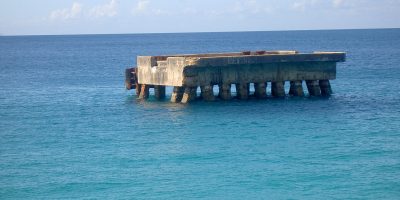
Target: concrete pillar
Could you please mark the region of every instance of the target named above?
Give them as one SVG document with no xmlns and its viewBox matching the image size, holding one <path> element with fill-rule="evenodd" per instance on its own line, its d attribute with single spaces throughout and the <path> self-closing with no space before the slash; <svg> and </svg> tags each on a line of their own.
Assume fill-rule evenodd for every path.
<svg viewBox="0 0 400 200">
<path fill-rule="evenodd" d="M 289 94 L 293 96 L 304 96 L 304 94 L 302 86 L 302 81 L 291 81 L 290 83 L 290 87 Z"/>
<path fill-rule="evenodd" d="M 284 86 L 285 82 L 284 81 L 280 81 L 278 82 L 272 82 L 271 87 L 271 92 L 274 97 L 284 97 L 285 95 L 285 91 Z"/>
<path fill-rule="evenodd" d="M 138 99 L 147 99 L 149 96 L 149 91 L 150 85 L 142 84 L 140 88 L 140 93 Z"/>
<path fill-rule="evenodd" d="M 140 96 L 141 84 L 136 84 L 135 92 L 136 92 L 137 97 L 139 97 Z"/>
<path fill-rule="evenodd" d="M 265 98 L 266 98 L 267 94 L 266 96 L 266 91 L 267 83 L 254 83 L 255 92 L 255 96 L 260 99 Z"/>
<path fill-rule="evenodd" d="M 219 87 L 219 97 L 223 100 L 230 100 L 231 98 L 231 84 L 223 83 L 225 84 L 220 84 Z"/>
<path fill-rule="evenodd" d="M 318 81 L 316 80 L 307 80 L 306 83 L 308 91 L 310 96 L 320 96 L 321 94 L 321 92 Z"/>
<path fill-rule="evenodd" d="M 243 100 L 247 100 L 249 95 L 249 84 L 247 83 L 238 83 L 240 84 L 236 84 L 237 96 L 239 99 Z"/>
<path fill-rule="evenodd" d="M 173 92 L 171 96 L 171 102 L 176 103 L 181 101 L 183 95 L 184 89 L 183 87 L 174 87 L 173 90 Z"/>
<path fill-rule="evenodd" d="M 155 85 L 154 87 L 154 91 L 156 99 L 161 100 L 165 98 L 166 90 L 165 86 L 159 85 Z"/>
<path fill-rule="evenodd" d="M 200 87 L 201 91 L 201 97 L 204 99 L 202 100 L 209 101 L 214 101 L 215 99 L 215 97 L 213 91 L 213 85 L 205 85 L 207 86 L 202 86 Z"/>
<path fill-rule="evenodd" d="M 331 86 L 329 80 L 320 80 L 319 83 L 320 88 L 321 92 L 321 95 L 324 96 L 329 96 L 333 93 L 332 92 Z"/>
<path fill-rule="evenodd" d="M 183 95 L 181 102 L 182 103 L 188 103 L 195 100 L 196 98 L 197 93 L 196 95 L 196 93 L 197 87 L 185 87 Z"/>
</svg>

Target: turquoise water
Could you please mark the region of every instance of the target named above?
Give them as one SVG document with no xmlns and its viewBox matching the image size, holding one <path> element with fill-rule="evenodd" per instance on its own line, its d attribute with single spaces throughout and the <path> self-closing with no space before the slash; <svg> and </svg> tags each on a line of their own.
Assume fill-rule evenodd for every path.
<svg viewBox="0 0 400 200">
<path fill-rule="evenodd" d="M 222 33 L 43 36 L 0 37 L 0 199 L 60 199 L 64 198 L 135 199 L 189 199 L 193 198 L 216 199 L 400 199 L 400 29 L 381 30 L 359 30 Z M 146 102 L 136 102 L 133 92 L 124 90 L 124 68 L 135 65 L 137 55 L 147 55 L 238 51 L 259 49 L 276 50 L 298 50 L 304 52 L 319 50 L 348 52 L 347 62 L 338 64 L 337 80 L 331 82 L 335 94 L 330 98 L 296 98 L 219 102 L 197 102 L 187 105 L 158 102 L 152 99 Z"/>
</svg>

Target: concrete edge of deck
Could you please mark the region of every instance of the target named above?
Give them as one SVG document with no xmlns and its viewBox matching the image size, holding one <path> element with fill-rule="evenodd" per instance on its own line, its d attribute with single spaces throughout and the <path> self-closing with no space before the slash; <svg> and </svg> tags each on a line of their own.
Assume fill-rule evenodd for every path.
<svg viewBox="0 0 400 200">
<path fill-rule="evenodd" d="M 323 53 L 319 52 L 317 53 L 308 53 L 286 54 L 275 54 L 253 55 L 229 56 L 207 57 L 191 58 L 187 62 L 188 65 L 203 66 L 220 66 L 218 67 L 233 65 L 263 64 L 268 63 L 276 63 L 299 62 L 345 62 L 345 53 L 341 52 L 325 52 Z"/>
</svg>

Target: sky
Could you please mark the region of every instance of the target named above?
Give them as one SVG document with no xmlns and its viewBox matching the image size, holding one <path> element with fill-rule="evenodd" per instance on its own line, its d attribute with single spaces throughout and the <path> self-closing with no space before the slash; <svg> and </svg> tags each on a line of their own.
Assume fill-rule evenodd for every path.
<svg viewBox="0 0 400 200">
<path fill-rule="evenodd" d="M 126 33 L 158 33 L 181 32 L 207 32 L 297 30 L 344 29 L 387 28 L 400 28 L 400 0 L 77 0 L 73 1 L 65 0 L 0 0 L 0 35 L 48 35 L 71 34 L 103 34 Z"/>
</svg>

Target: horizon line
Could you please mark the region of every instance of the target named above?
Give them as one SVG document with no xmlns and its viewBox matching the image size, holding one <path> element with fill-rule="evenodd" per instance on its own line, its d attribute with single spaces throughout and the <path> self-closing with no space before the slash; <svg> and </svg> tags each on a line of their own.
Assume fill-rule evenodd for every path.
<svg viewBox="0 0 400 200">
<path fill-rule="evenodd" d="M 387 27 L 383 28 L 353 28 L 321 29 L 297 29 L 275 30 L 262 30 L 232 31 L 205 31 L 183 32 L 154 32 L 132 33 L 85 33 L 63 34 L 19 34 L 13 35 L 1 34 L 0 32 L 0 37 L 14 37 L 35 36 L 71 36 L 92 35 L 134 35 L 155 34 L 186 34 L 207 33 L 235 33 L 256 32 L 286 32 L 307 31 L 331 31 L 352 30 L 379 30 L 396 29 L 400 29 L 400 27 Z"/>
</svg>

